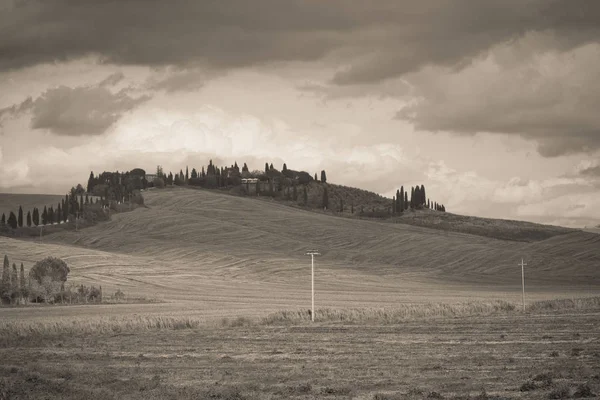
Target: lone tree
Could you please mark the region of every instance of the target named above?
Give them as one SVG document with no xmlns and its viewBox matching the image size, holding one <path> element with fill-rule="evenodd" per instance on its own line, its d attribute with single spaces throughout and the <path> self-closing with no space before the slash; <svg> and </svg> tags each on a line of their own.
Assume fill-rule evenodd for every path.
<svg viewBox="0 0 600 400">
<path fill-rule="evenodd" d="M 53 257 L 47 257 L 34 265 L 29 272 L 30 288 L 36 299 L 43 298 L 44 302 L 48 302 L 64 288 L 64 284 L 67 280 L 70 270 L 66 263 L 62 259 Z"/>
<path fill-rule="evenodd" d="M 408 190 L 404 192 L 404 210 L 408 210 L 409 205 L 408 196 Z"/>
<path fill-rule="evenodd" d="M 32 222 L 31 211 L 28 211 L 26 219 L 27 223 L 27 226 L 30 227 L 32 226 Z"/>
<path fill-rule="evenodd" d="M 10 271 L 10 267 L 9 260 L 7 255 L 5 255 L 4 260 L 2 274 L 0 282 L 0 302 L 5 303 L 10 303 Z"/>
</svg>

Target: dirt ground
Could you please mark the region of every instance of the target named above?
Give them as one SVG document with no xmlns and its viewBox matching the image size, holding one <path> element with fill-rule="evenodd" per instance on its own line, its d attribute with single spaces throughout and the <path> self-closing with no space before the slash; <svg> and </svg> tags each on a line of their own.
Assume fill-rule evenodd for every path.
<svg viewBox="0 0 600 400">
<path fill-rule="evenodd" d="M 541 398 L 592 397 L 600 392 L 600 312 L 583 313 L 456 318 L 411 321 L 400 325 L 346 325 L 327 323 L 270 326 L 260 325 L 231 327 L 215 326 L 196 329 L 147 331 L 130 334 L 100 335 L 72 337 L 21 337 L 8 342 L 0 350 L 0 399 L 270 399 L 285 398 L 308 399 L 324 398 L 387 399 L 414 398 Z"/>
</svg>

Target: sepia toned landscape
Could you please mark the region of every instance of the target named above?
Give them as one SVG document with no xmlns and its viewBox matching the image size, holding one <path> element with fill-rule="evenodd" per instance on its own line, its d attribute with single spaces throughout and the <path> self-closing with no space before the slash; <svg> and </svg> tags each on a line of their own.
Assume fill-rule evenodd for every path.
<svg viewBox="0 0 600 400">
<path fill-rule="evenodd" d="M 118 0 L 0 0 L 0 400 L 160 400 L 164 399 L 253 400 L 298 399 L 410 400 L 599 399 L 600 391 L 600 0 L 324 0 Z"/>
</svg>

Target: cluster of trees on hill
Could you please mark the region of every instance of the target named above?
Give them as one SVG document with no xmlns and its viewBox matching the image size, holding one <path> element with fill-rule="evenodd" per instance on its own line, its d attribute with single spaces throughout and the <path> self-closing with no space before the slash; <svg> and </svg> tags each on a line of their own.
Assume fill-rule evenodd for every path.
<svg viewBox="0 0 600 400">
<path fill-rule="evenodd" d="M 239 186 L 243 179 L 254 179 L 257 187 L 251 191 L 258 195 L 270 195 L 297 202 L 302 205 L 308 206 L 309 201 L 308 188 L 311 182 L 327 183 L 326 170 L 321 170 L 319 180 L 317 172 L 312 177 L 308 172 L 289 169 L 284 162 L 281 172 L 275 168 L 272 163 L 265 163 L 264 170 L 250 170 L 245 162 L 241 169 L 237 162 L 227 167 L 219 167 L 210 160 L 207 167 L 202 166 L 200 170 L 192 168 L 190 173 L 189 167 L 174 174 L 170 172 L 166 175 L 161 165 L 157 166 L 156 178 L 147 185 L 161 188 L 167 185 L 185 185 L 198 186 L 206 188 L 229 188 Z M 426 208 L 445 212 L 445 207 L 427 198 L 424 185 L 412 187 L 410 194 L 402 188 L 398 190 L 392 201 L 392 207 L 388 210 L 387 206 L 377 212 L 397 214 L 409 209 L 421 209 Z M 326 185 L 320 195 L 320 201 L 312 206 L 330 209 L 330 199 Z M 343 212 L 345 202 L 343 197 L 337 192 L 335 209 Z M 354 214 L 354 204 L 350 202 L 350 211 Z M 375 208 L 370 212 L 376 212 Z M 360 211 L 365 214 L 364 210 Z"/>
<path fill-rule="evenodd" d="M 88 179 L 87 188 L 87 193 L 100 197 L 102 205 L 107 206 L 111 201 L 122 202 L 134 200 L 139 192 L 139 191 L 148 187 L 145 170 L 138 168 L 124 172 L 103 172 L 96 177 L 92 170 Z"/>
<path fill-rule="evenodd" d="M 83 191 L 78 188 L 72 188 L 70 193 L 66 194 L 64 199 L 59 202 L 55 208 L 52 206 L 44 206 L 42 213 L 36 206 L 25 215 L 21 205 L 16 213 L 11 211 L 8 217 L 3 213 L 0 221 L 0 226 L 8 226 L 15 229 L 27 226 L 28 227 L 34 226 L 58 224 L 70 221 L 81 213 L 86 205 L 97 203 L 98 199 L 94 202 L 87 194 L 83 195 Z"/>
<path fill-rule="evenodd" d="M 186 167 L 185 174 L 182 168 L 178 173 L 169 172 L 168 174 L 164 172 L 162 166 L 157 166 L 156 178 L 148 185 L 161 188 L 167 185 L 176 185 L 181 186 L 185 185 L 198 186 L 206 188 L 227 188 L 237 186 L 241 184 L 243 179 L 256 179 L 262 182 L 269 182 L 273 184 L 276 191 L 280 191 L 285 187 L 300 184 L 306 184 L 314 180 L 313 178 L 308 172 L 288 169 L 285 162 L 281 171 L 274 168 L 273 164 L 265 163 L 265 170 L 250 170 L 245 162 L 241 169 L 237 162 L 227 167 L 214 165 L 211 159 L 209 163 L 206 167 L 202 166 L 199 171 L 194 167 L 190 172 L 189 167 Z M 321 171 L 321 181 L 326 183 L 326 175 L 325 171 Z M 315 173 L 314 181 L 317 180 L 317 174 Z"/>
<path fill-rule="evenodd" d="M 424 185 L 411 187 L 410 200 L 408 197 L 408 190 L 405 192 L 403 186 L 397 191 L 395 196 L 393 196 L 392 205 L 393 214 L 401 213 L 410 208 L 413 209 L 424 209 L 422 208 L 432 209 L 445 212 L 445 206 L 441 205 L 436 202 L 431 202 L 429 198 L 427 198 Z"/>
<path fill-rule="evenodd" d="M 0 283 L 0 304 L 25 304 L 29 302 L 38 302 L 53 303 L 62 302 L 77 303 L 102 302 L 102 286 L 97 287 L 81 285 L 65 288 L 70 269 L 63 259 L 52 257 L 47 257 L 40 261 L 36 262 L 26 275 L 23 263 L 21 263 L 19 271 L 15 262 L 10 269 L 10 263 L 7 255 L 5 255 Z M 114 295 L 117 300 L 120 296 L 124 297 L 123 293 L 119 291 Z"/>
</svg>

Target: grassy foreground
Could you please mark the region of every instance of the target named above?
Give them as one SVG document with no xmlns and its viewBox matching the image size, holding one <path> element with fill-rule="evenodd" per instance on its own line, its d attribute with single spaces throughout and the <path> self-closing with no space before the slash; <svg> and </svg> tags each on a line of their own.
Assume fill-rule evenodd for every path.
<svg viewBox="0 0 600 400">
<path fill-rule="evenodd" d="M 518 399 L 591 398 L 600 393 L 600 348 L 598 299 L 541 304 L 524 314 L 511 307 L 500 306 L 492 315 L 464 305 L 437 319 L 411 313 L 402 321 L 388 319 L 387 323 L 338 323 L 343 312 L 321 314 L 332 319 L 313 324 L 300 320 L 292 313 L 282 313 L 259 320 L 238 319 L 193 325 L 177 319 L 151 318 L 114 322 L 123 332 L 88 328 L 111 325 L 85 325 L 83 321 L 75 323 L 76 329 L 67 330 L 68 322 L 45 326 L 46 334 L 32 335 L 33 331 L 20 331 L 26 335 L 19 341 L 4 341 L 0 347 L 0 399 L 200 399 L 259 400 L 289 398 L 296 399 Z M 350 310 L 345 314 L 357 321 L 369 322 L 376 314 Z M 2 337 L 13 335 L 26 325 L 3 326 Z M 453 318 L 453 313 L 470 311 L 476 314 Z M 424 310 L 444 309 L 427 306 Z"/>
</svg>

